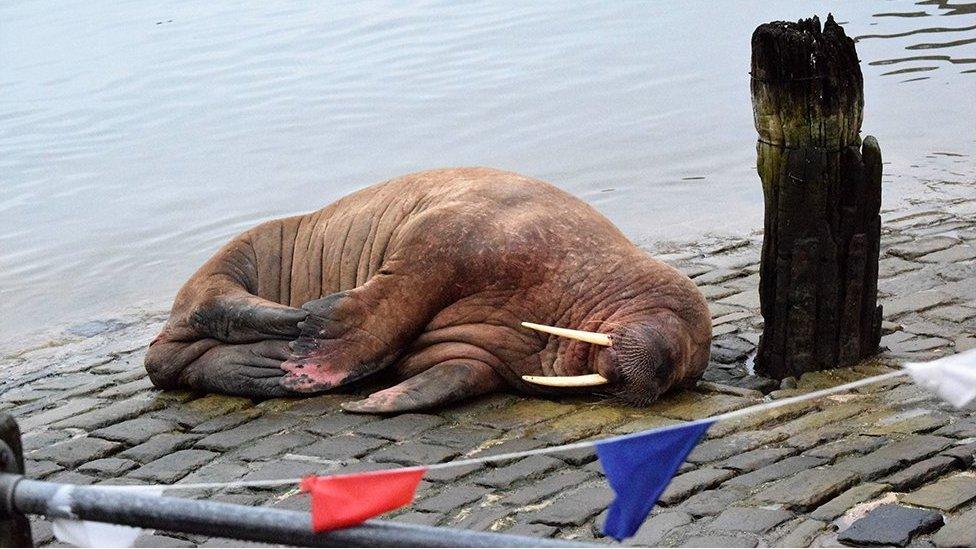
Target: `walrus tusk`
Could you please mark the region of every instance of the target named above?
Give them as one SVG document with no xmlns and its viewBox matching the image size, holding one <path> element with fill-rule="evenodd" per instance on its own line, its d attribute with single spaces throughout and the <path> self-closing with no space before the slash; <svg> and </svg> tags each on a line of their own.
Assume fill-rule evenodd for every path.
<svg viewBox="0 0 976 549">
<path fill-rule="evenodd" d="M 521 326 L 531 329 L 547 333 L 558 336 L 565 337 L 593 344 L 605 346 L 611 346 L 613 342 L 611 336 L 600 333 L 554 327 L 527 322 L 521 322 Z"/>
<path fill-rule="evenodd" d="M 522 376 L 522 380 L 535 384 L 556 387 L 585 387 L 603 385 L 608 383 L 608 380 L 600 374 L 586 374 L 588 375 L 568 376 L 542 376 L 526 375 Z"/>
</svg>

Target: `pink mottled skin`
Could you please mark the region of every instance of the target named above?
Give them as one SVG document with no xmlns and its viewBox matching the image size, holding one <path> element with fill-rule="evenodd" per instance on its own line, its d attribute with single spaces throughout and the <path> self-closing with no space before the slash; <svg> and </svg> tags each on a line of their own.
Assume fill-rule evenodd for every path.
<svg viewBox="0 0 976 549">
<path fill-rule="evenodd" d="M 647 404 L 672 387 L 693 384 L 707 366 L 711 328 L 707 306 L 700 292 L 684 274 L 642 252 L 594 208 L 549 184 L 508 172 L 484 168 L 458 168 L 420 172 L 368 187 L 313 213 L 267 222 L 243 233 L 222 248 L 190 278 L 177 295 L 168 322 L 149 348 L 145 363 L 153 383 L 164 388 L 182 387 L 259 397 L 325 392 L 390 367 L 403 382 L 345 406 L 350 411 L 384 413 L 430 408 L 509 386 L 528 393 L 554 395 L 578 390 L 546 388 L 524 382 L 521 375 L 573 375 L 600 373 L 611 381 L 602 390 L 634 403 Z M 521 321 L 608 333 L 615 345 L 602 347 L 530 331 L 520 326 Z"/>
</svg>

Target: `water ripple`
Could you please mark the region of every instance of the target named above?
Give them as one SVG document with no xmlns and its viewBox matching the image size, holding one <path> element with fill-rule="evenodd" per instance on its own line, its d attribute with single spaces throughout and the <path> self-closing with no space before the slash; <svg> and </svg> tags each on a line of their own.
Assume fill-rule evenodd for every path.
<svg viewBox="0 0 976 549">
<path fill-rule="evenodd" d="M 592 202 L 635 240 L 680 239 L 707 232 L 745 232 L 762 224 L 762 195 L 755 173 L 755 139 L 748 87 L 749 35 L 758 23 L 833 12 L 857 41 L 865 77 L 865 132 L 878 135 L 886 158 L 886 202 L 912 194 L 920 178 L 974 179 L 973 159 L 932 153 L 969 154 L 973 148 L 973 57 L 969 52 L 976 28 L 973 4 L 942 1 L 748 3 L 745 7 L 694 1 L 679 4 L 578 2 L 456 4 L 448 1 L 306 4 L 188 3 L 121 0 L 104 7 L 81 1 L 0 2 L 0 150 L 0 324 L 4 337 L 47 324 L 77 320 L 136 301 L 167 301 L 186 277 L 229 237 L 263 220 L 314 209 L 367 184 L 418 169 L 450 165 L 493 165 L 548 179 Z"/>
</svg>

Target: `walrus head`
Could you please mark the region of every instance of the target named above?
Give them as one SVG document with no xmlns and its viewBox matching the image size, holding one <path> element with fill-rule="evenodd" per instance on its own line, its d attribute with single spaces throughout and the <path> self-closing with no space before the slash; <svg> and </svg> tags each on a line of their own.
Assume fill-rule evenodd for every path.
<svg viewBox="0 0 976 549">
<path fill-rule="evenodd" d="M 585 355 L 587 364 L 581 365 L 584 371 L 588 370 L 593 373 L 567 376 L 544 376 L 528 375 L 522 376 L 523 381 L 540 386 L 567 389 L 586 387 L 595 388 L 600 387 L 633 405 L 648 405 L 686 376 L 682 365 L 687 363 L 680 355 L 688 347 L 669 325 L 671 315 L 666 313 L 614 324 L 605 332 L 591 332 L 523 322 L 523 327 L 590 344 L 592 348 Z"/>
</svg>

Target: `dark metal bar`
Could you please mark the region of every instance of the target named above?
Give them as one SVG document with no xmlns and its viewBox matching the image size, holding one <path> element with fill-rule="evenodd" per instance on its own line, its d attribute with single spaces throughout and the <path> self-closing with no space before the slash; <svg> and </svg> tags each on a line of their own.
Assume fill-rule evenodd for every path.
<svg viewBox="0 0 976 549">
<path fill-rule="evenodd" d="M 18 476 L 24 474 L 24 463 L 20 428 L 12 416 L 6 413 L 0 413 L 0 472 L 9 474 L 3 476 Z M 10 493 L 0 489 L 0 496 L 4 501 L 0 502 L 0 547 L 28 547 L 33 545 L 33 540 L 29 522 L 25 515 L 8 506 L 5 496 Z"/>
<path fill-rule="evenodd" d="M 73 486 L 26 479 L 0 474 L 0 499 L 9 492 L 13 508 L 19 512 L 44 515 L 54 518 L 65 513 L 68 507 L 74 518 L 170 531 L 278 544 L 319 547 L 582 547 L 586 545 L 565 540 L 544 539 L 496 533 L 478 532 L 372 520 L 360 526 L 323 533 L 312 533 L 309 514 L 301 512 L 207 501 L 146 495 L 122 491 L 113 491 L 86 486 Z M 0 500 L 1 513 L 5 504 Z"/>
</svg>

